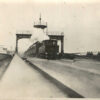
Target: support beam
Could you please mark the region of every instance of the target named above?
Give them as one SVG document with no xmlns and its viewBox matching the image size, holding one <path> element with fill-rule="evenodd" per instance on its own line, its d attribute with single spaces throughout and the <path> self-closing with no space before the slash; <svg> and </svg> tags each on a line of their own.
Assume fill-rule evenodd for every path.
<svg viewBox="0 0 100 100">
<path fill-rule="evenodd" d="M 65 53 L 64 52 L 64 40 L 62 36 L 61 43 L 61 54 Z"/>
<path fill-rule="evenodd" d="M 18 53 L 18 38 L 16 36 L 16 53 Z"/>
</svg>

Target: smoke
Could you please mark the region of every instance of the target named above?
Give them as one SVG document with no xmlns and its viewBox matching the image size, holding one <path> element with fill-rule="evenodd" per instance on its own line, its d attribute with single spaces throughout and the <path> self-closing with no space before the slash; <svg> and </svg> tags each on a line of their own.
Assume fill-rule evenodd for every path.
<svg viewBox="0 0 100 100">
<path fill-rule="evenodd" d="M 34 29 L 33 36 L 32 34 L 31 41 L 33 42 L 40 41 L 40 42 L 44 40 L 49 39 L 49 38 L 46 34 L 42 29 Z"/>
</svg>

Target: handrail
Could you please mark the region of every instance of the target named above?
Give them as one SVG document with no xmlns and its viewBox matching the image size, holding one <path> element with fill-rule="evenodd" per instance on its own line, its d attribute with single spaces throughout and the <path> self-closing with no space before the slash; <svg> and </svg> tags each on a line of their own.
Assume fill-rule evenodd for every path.
<svg viewBox="0 0 100 100">
<path fill-rule="evenodd" d="M 45 22 L 40 22 L 42 23 L 38 22 L 34 22 L 34 25 L 46 25 L 47 27 L 47 23 Z"/>
<path fill-rule="evenodd" d="M 52 31 L 54 32 L 47 32 L 47 35 L 55 35 L 64 36 L 64 33 L 62 32 Z"/>
<path fill-rule="evenodd" d="M 28 30 L 24 31 L 16 31 L 17 34 L 31 34 L 32 32 Z"/>
</svg>

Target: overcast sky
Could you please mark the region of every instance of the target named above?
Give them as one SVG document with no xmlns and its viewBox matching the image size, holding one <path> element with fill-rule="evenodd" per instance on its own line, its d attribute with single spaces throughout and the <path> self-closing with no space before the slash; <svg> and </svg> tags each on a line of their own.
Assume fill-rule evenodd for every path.
<svg viewBox="0 0 100 100">
<path fill-rule="evenodd" d="M 100 4 L 99 0 L 51 0 L 53 1 L 49 0 L 19 0 L 15 1 L 9 0 L 10 1 L 2 0 L 4 1 L 0 1 L 0 45 L 4 45 L 5 47 L 14 49 L 15 47 L 15 42 L 16 38 L 15 37 L 16 31 L 20 31 L 29 30 L 31 31 L 33 35 L 31 40 L 25 39 L 19 40 L 19 50 L 22 51 L 26 50 L 34 41 L 34 39 L 39 38 L 37 39 L 41 40 L 45 38 L 45 33 L 44 35 L 43 31 L 39 30 L 33 28 L 33 24 L 36 20 L 37 22 L 41 12 L 43 22 L 44 21 L 47 22 L 48 22 L 48 31 L 55 31 L 64 32 L 65 35 L 64 40 L 64 51 L 67 52 L 77 52 L 96 51 L 100 51 Z"/>
</svg>

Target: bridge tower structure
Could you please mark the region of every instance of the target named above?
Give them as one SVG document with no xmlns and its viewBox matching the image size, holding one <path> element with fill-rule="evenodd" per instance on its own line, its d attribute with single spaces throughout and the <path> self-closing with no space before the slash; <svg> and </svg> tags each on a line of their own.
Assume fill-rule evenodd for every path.
<svg viewBox="0 0 100 100">
<path fill-rule="evenodd" d="M 31 38 L 32 34 L 31 34 L 20 32 L 21 33 L 16 33 L 16 47 L 15 52 L 18 53 L 18 40 L 24 38 Z"/>
<path fill-rule="evenodd" d="M 51 40 L 52 39 L 60 40 L 61 42 L 61 53 L 63 56 L 64 52 L 64 33 L 63 32 L 61 33 L 55 33 L 57 34 L 54 33 L 50 34 L 49 32 L 48 35 Z"/>
</svg>

